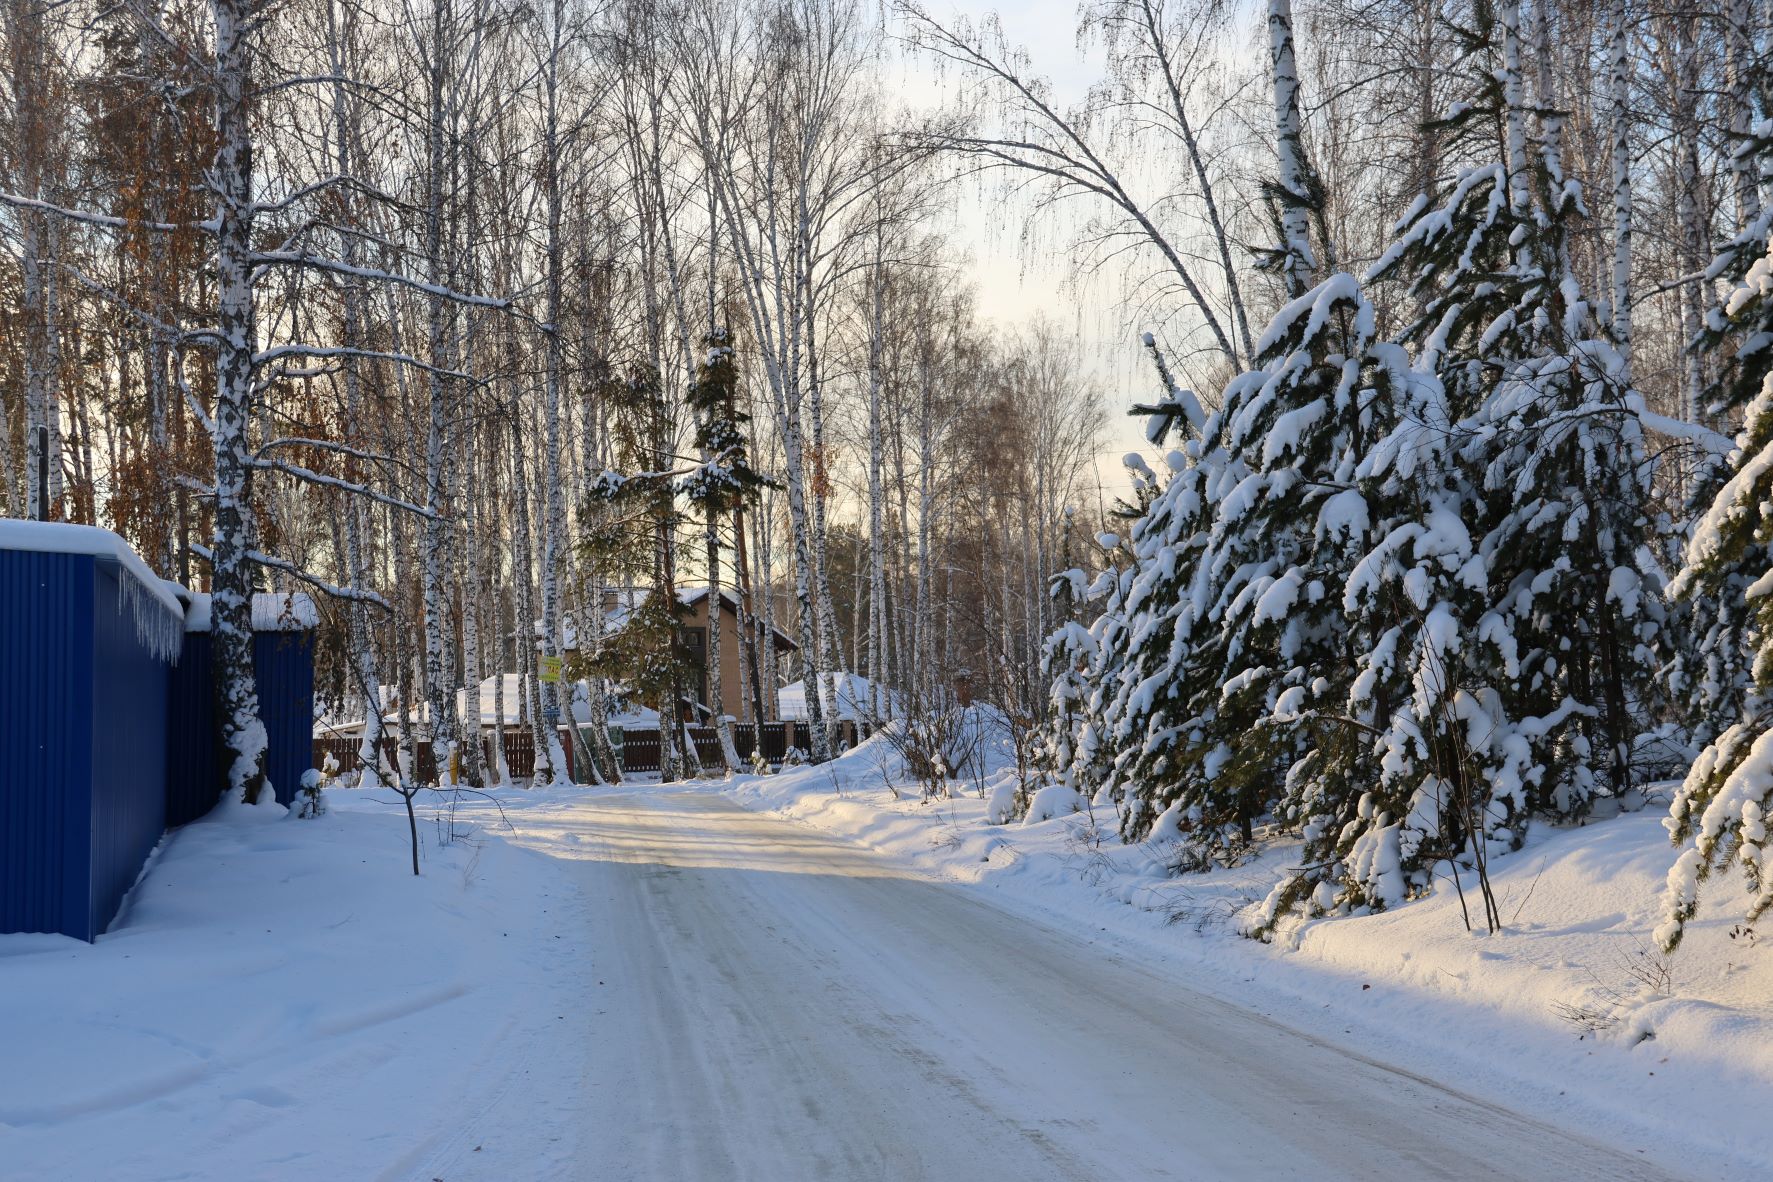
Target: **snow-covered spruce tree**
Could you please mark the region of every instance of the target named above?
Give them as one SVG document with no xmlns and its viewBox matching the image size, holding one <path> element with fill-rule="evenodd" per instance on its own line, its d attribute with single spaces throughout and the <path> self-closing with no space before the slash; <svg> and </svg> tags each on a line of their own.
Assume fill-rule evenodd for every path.
<svg viewBox="0 0 1773 1182">
<path fill-rule="evenodd" d="M 638 604 L 632 604 L 615 632 L 581 642 L 582 673 L 620 681 L 660 714 L 661 773 L 667 781 L 680 778 L 686 763 L 684 727 L 675 724 L 684 685 L 692 684 L 699 671 L 682 643 L 685 609 L 676 591 L 669 535 L 683 520 L 676 501 L 676 479 L 685 473 L 672 470 L 667 427 L 668 413 L 656 368 L 643 362 L 625 379 L 608 379 L 601 396 L 614 413 L 612 432 L 616 460 L 630 471 L 607 470 L 589 484 L 581 517 L 581 548 L 587 565 L 614 582 L 650 579 L 650 589 Z"/>
<path fill-rule="evenodd" d="M 1095 612 L 1077 646 L 1081 662 L 1080 678 L 1085 690 L 1075 722 L 1075 735 L 1068 772 L 1077 790 L 1103 806 L 1119 802 L 1122 796 L 1115 769 L 1121 752 L 1108 716 L 1115 711 L 1124 664 L 1128 598 L 1137 580 L 1138 564 L 1132 542 L 1118 533 L 1103 532 L 1094 540 L 1103 553 L 1102 569 L 1077 594 L 1078 608 Z M 1131 499 L 1117 501 L 1115 513 L 1136 534 L 1162 488 L 1155 474 L 1137 452 L 1122 457 L 1132 483 Z M 1169 430 L 1167 418 L 1148 419 L 1148 437 L 1160 444 Z M 1152 338 L 1146 334 L 1147 347 L 1152 347 Z"/>
<path fill-rule="evenodd" d="M 1563 174 L 1562 123 L 1553 91 L 1544 11 L 1539 9 L 1529 44 L 1537 79 L 1533 153 L 1522 150 L 1527 115 L 1519 64 L 1522 41 L 1518 3 L 1499 3 L 1501 102 L 1509 165 L 1509 255 L 1505 269 L 1478 282 L 1509 302 L 1473 315 L 1447 307 L 1434 321 L 1443 378 L 1451 360 L 1461 384 L 1446 383 L 1455 405 L 1470 404 L 1459 452 L 1482 491 L 1480 552 L 1488 573 L 1491 604 L 1476 624 L 1486 681 L 1500 689 L 1512 735 L 1500 720 L 1489 742 L 1499 755 L 1491 781 L 1492 805 L 1568 818 L 1583 815 L 1595 794 L 1618 796 L 1631 788 L 1633 751 L 1644 718 L 1656 705 L 1658 645 L 1663 641 L 1662 571 L 1650 542 L 1654 527 L 1647 508 L 1653 467 L 1644 445 L 1641 396 L 1631 388 L 1627 362 L 1599 324 L 1570 267 L 1568 243 L 1575 221 L 1586 217 L 1579 186 Z M 1440 294 L 1469 299 L 1469 289 L 1456 280 Z"/>
<path fill-rule="evenodd" d="M 1081 676 L 1087 689 L 1076 723 L 1076 737 L 1070 770 L 1079 791 L 1104 806 L 1119 799 L 1119 786 L 1114 774 L 1117 752 L 1106 713 L 1113 700 L 1112 687 L 1117 686 L 1125 652 L 1116 641 L 1125 633 L 1123 605 L 1134 577 L 1134 567 L 1117 565 L 1112 554 L 1121 547 L 1118 535 L 1103 534 L 1098 541 L 1113 538 L 1108 562 L 1082 592 L 1081 602 L 1094 605 L 1095 614 L 1086 629 L 1088 653 Z"/>
<path fill-rule="evenodd" d="M 1641 405 L 1572 276 L 1565 247 L 1570 223 L 1582 214 L 1578 190 L 1563 178 L 1556 118 L 1540 103 L 1537 153 L 1527 152 L 1518 3 L 1477 8 L 1475 27 L 1465 34 L 1478 101 L 1461 104 L 1440 128 L 1452 137 L 1503 129 L 1504 161 L 1464 172 L 1439 207 L 1422 198 L 1401 225 L 1402 237 L 1369 272 L 1369 280 L 1406 279 L 1424 311 L 1404 335 L 1420 352 L 1414 371 L 1394 361 L 1400 422 L 1361 467 L 1375 487 L 1375 545 L 1344 588 L 1350 629 L 1365 636 L 1348 715 L 1371 732 L 1380 773 L 1372 790 L 1351 798 L 1291 793 L 1306 835 L 1305 871 L 1280 884 L 1265 906 L 1260 929 L 1295 904 L 1317 913 L 1392 906 L 1428 889 L 1434 864 L 1451 857 L 1482 869 L 1491 851 L 1518 847 L 1528 814 L 1579 815 L 1597 791 L 1618 793 L 1630 786 L 1632 745 L 1654 686 L 1660 583 L 1645 506 L 1651 472 L 1642 442 Z"/>
<path fill-rule="evenodd" d="M 1410 374 L 1401 349 L 1375 341 L 1374 313 L 1353 276 L 1338 273 L 1283 306 L 1257 345 L 1259 369 L 1235 378 L 1225 389 L 1224 409 L 1207 422 L 1205 447 L 1218 458 L 1204 492 L 1214 513 L 1178 618 L 1190 628 L 1194 715 L 1182 741 L 1162 758 L 1180 775 L 1154 774 L 1153 751 L 1131 768 L 1153 811 L 1162 808 L 1156 829 L 1183 841 L 1189 865 L 1234 854 L 1251 840 L 1250 822 L 1269 808 L 1303 824 L 1339 802 L 1354 802 L 1378 777 L 1367 728 L 1344 714 L 1357 662 L 1372 633 L 1351 629 L 1341 590 L 1373 540 L 1374 519 L 1361 478 L 1361 461 L 1375 442 L 1390 435 Z"/>
<path fill-rule="evenodd" d="M 1360 450 L 1385 425 L 1361 394 L 1374 317 L 1352 277 L 1341 274 L 1314 288 L 1308 215 L 1319 192 L 1302 150 L 1290 4 L 1276 0 L 1269 15 L 1277 141 L 1278 178 L 1268 187 L 1280 244 L 1265 256 L 1265 265 L 1281 275 L 1290 300 L 1255 347 L 1256 370 L 1234 377 L 1224 392 L 1221 412 L 1199 422 L 1200 436 L 1137 537 L 1146 567 L 1131 589 L 1140 617 L 1129 631 L 1118 723 L 1125 745 L 1118 770 L 1130 788 L 1122 829 L 1129 836 L 1179 840 L 1187 866 L 1237 856 L 1251 841 L 1253 819 L 1268 808 L 1273 788 L 1308 754 L 1350 749 L 1312 737 L 1299 712 L 1301 694 L 1325 695 L 1352 664 L 1334 594 L 1357 553 L 1367 519 L 1349 482 Z"/>
<path fill-rule="evenodd" d="M 1456 455 L 1479 487 L 1482 514 L 1468 521 L 1489 576 L 1489 609 L 1467 631 L 1480 640 L 1472 673 L 1498 691 L 1502 708 L 1490 745 L 1513 752 L 1497 766 L 1492 796 L 1513 813 L 1581 814 L 1598 789 L 1618 795 L 1631 784 L 1631 749 L 1654 689 L 1654 667 L 1665 638 L 1660 608 L 1661 579 L 1647 506 L 1652 469 L 1644 447 L 1641 398 L 1631 388 L 1624 358 L 1604 335 L 1569 266 L 1568 236 L 1584 210 L 1579 188 L 1563 174 L 1560 121 L 1549 93 L 1537 95 L 1535 152 L 1528 152 L 1518 4 L 1497 4 L 1496 18 L 1473 34 L 1473 49 L 1488 46 L 1503 68 L 1480 74 L 1479 100 L 1446 123 L 1454 133 L 1500 122 L 1505 129 L 1505 163 L 1467 176 L 1466 198 L 1421 215 L 1375 273 L 1415 276 L 1415 291 L 1432 296 L 1415 330 L 1427 366 L 1440 376 L 1461 437 Z"/>
<path fill-rule="evenodd" d="M 1085 675 L 1091 688 L 1080 729 L 1076 762 L 1084 791 L 1120 809 L 1122 835 L 1128 840 L 1143 839 L 1155 818 L 1146 788 L 1133 782 L 1135 764 L 1145 774 L 1171 775 L 1169 755 L 1179 736 L 1188 736 L 1201 686 L 1190 665 L 1193 633 L 1184 589 L 1191 582 L 1208 521 L 1207 478 L 1218 457 L 1203 457 L 1199 435 L 1208 422 L 1193 394 L 1174 384 L 1150 336 L 1146 338 L 1166 391 L 1157 405 L 1135 408 L 1148 415 L 1148 439 L 1160 446 L 1174 429 L 1183 433 L 1182 447 L 1165 457 L 1170 476 L 1165 484 L 1135 455 L 1127 460 L 1134 482 L 1133 502 L 1122 508 L 1131 522 L 1126 539 L 1098 539 L 1129 560 L 1125 566 L 1109 566 L 1085 595 L 1103 606 L 1088 631 L 1092 658 Z"/>
<path fill-rule="evenodd" d="M 1471 789 L 1476 782 L 1463 741 L 1467 720 L 1483 695 L 1459 694 L 1459 620 L 1482 602 L 1484 579 L 1464 522 L 1472 490 L 1456 469 L 1442 388 L 1433 376 L 1410 366 L 1402 348 L 1381 346 L 1378 352 L 1394 425 L 1363 457 L 1353 475 L 1366 515 L 1370 548 L 1354 566 L 1338 595 L 1355 661 L 1341 725 L 1320 725 L 1320 750 L 1293 769 L 1279 814 L 1305 836 L 1304 868 L 1278 883 L 1260 910 L 1256 930 L 1268 932 L 1280 915 L 1300 905 L 1317 914 L 1394 905 L 1427 887 L 1427 868 L 1458 846 L 1467 826 L 1454 812 L 1455 788 Z M 1326 700 L 1315 708 L 1328 715 L 1333 704 Z"/>
<path fill-rule="evenodd" d="M 1259 688 L 1268 710 L 1262 728 L 1298 753 L 1286 768 L 1276 813 L 1283 820 L 1309 830 L 1318 817 L 1359 813 L 1362 797 L 1381 780 L 1380 749 L 1373 741 L 1376 712 L 1366 707 L 1357 677 L 1393 622 L 1355 610 L 1346 590 L 1361 565 L 1396 524 L 1399 507 L 1372 460 L 1377 447 L 1391 440 L 1425 396 L 1424 383 L 1400 347 L 1375 339 L 1375 314 L 1354 277 L 1339 274 L 1282 311 L 1267 335 L 1282 352 L 1270 366 L 1289 392 L 1280 408 L 1254 402 L 1240 416 L 1260 441 L 1268 483 L 1261 501 L 1245 511 L 1234 552 L 1258 556 L 1263 535 L 1279 539 L 1274 573 L 1252 588 L 1244 611 L 1228 613 L 1228 626 L 1239 629 L 1263 655 L 1246 659 L 1234 678 L 1247 694 Z"/>
<path fill-rule="evenodd" d="M 1078 791 L 1081 785 L 1079 770 L 1079 739 L 1090 688 L 1084 674 L 1096 653 L 1091 632 L 1078 617 L 1089 588 L 1086 573 L 1073 565 L 1072 535 L 1075 513 L 1069 506 L 1065 511 L 1060 570 L 1051 577 L 1049 593 L 1053 601 L 1054 627 L 1041 645 L 1041 674 L 1048 680 L 1050 713 L 1039 738 L 1035 762 L 1045 778 Z M 1008 821 L 1025 814 L 1029 803 L 1026 784 L 1019 787 L 1012 814 L 1000 818 Z"/>
<path fill-rule="evenodd" d="M 1729 614 L 1730 623 L 1706 634 L 1704 655 L 1720 671 L 1740 668 L 1740 647 L 1745 641 L 1752 659 L 1752 685 L 1743 693 L 1738 718 L 1700 754 L 1676 794 L 1664 824 L 1683 849 L 1669 875 L 1665 919 L 1655 932 L 1658 945 L 1672 952 L 1696 910 L 1701 882 L 1714 871 L 1740 864 L 1750 891 L 1744 919 L 1752 924 L 1773 905 L 1773 874 L 1768 871 L 1767 813 L 1773 809 L 1773 595 L 1773 558 L 1773 359 L 1773 213 L 1768 211 L 1722 251 L 1708 273 L 1715 277 L 1736 276 L 1736 284 L 1706 319 L 1705 331 L 1691 347 L 1714 352 L 1736 346 L 1710 396 L 1717 412 L 1740 410 L 1743 423 L 1725 480 L 1694 529 L 1670 593 L 1679 601 L 1710 600 Z M 1773 154 L 1773 128 L 1762 125 L 1746 149 L 1763 161 Z"/>
<path fill-rule="evenodd" d="M 738 402 L 739 374 L 725 328 L 715 327 L 704 340 L 706 355 L 687 393 L 686 403 L 697 422 L 695 443 L 701 454 L 701 464 L 678 482 L 678 492 L 701 510 L 706 524 L 709 601 L 710 698 L 723 755 L 730 770 L 737 770 L 739 765 L 730 725 L 721 704 L 721 565 L 719 541 L 721 522 L 755 498 L 759 490 L 770 483 L 750 466 L 744 424 L 750 419 Z"/>
<path fill-rule="evenodd" d="M 1727 562 L 1706 561 L 1701 569 L 1693 565 L 1690 552 L 1676 556 L 1683 570 L 1670 606 L 1677 623 L 1677 645 L 1664 672 L 1671 700 L 1678 707 L 1686 738 L 1697 748 L 1714 741 L 1722 729 L 1753 714 L 1748 702 L 1756 687 L 1757 610 L 1747 589 L 1773 564 L 1773 545 L 1750 530 L 1731 541 L 1742 549 Z M 1731 295 L 1706 314 L 1703 332 L 1688 348 L 1716 355 L 1735 349 L 1725 364 L 1710 367 L 1718 377 L 1705 396 L 1706 408 L 1716 421 L 1749 423 L 1748 410 L 1761 395 L 1761 380 L 1771 364 L 1766 356 L 1773 342 L 1757 285 L 1765 267 L 1773 225 L 1773 207 L 1768 207 L 1722 247 L 1705 272 L 1708 282 L 1728 282 Z M 1701 447 L 1692 477 L 1691 519 L 1702 522 L 1745 456 L 1740 447 L 1720 438 L 1712 448 Z M 1773 165 L 1773 120 L 1754 124 L 1736 149 L 1734 164 L 1738 170 L 1758 172 Z M 1715 434 L 1701 424 L 1686 424 L 1701 439 Z"/>
</svg>

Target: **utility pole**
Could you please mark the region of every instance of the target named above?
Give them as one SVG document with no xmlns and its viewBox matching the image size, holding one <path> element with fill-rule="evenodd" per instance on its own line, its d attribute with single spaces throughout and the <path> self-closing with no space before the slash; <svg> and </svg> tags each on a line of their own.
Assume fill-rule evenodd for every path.
<svg viewBox="0 0 1773 1182">
<path fill-rule="evenodd" d="M 39 424 L 36 429 L 38 437 L 37 455 L 38 465 L 36 476 L 38 488 L 37 505 L 37 516 L 39 521 L 50 521 L 49 486 L 49 431 L 47 425 Z"/>
</svg>

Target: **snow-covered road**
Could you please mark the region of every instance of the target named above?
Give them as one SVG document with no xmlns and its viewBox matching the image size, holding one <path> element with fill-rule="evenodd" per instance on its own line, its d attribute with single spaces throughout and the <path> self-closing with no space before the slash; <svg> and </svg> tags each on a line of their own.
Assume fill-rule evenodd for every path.
<svg viewBox="0 0 1773 1182">
<path fill-rule="evenodd" d="M 616 1180 L 975 1179 L 1630 1179 L 1671 1177 L 1642 1159 L 1460 1093 L 1454 1082 L 1387 1065 L 1214 998 L 1101 943 L 1000 910 L 964 887 L 919 877 L 886 859 L 791 823 L 745 811 L 710 790 L 654 790 L 581 796 L 514 812 L 519 841 L 568 864 L 548 909 L 562 941 L 579 942 L 588 957 L 560 956 L 560 1006 L 513 1037 L 513 1057 L 449 1136 L 407 1161 L 417 1178 L 577 1177 Z"/>
</svg>

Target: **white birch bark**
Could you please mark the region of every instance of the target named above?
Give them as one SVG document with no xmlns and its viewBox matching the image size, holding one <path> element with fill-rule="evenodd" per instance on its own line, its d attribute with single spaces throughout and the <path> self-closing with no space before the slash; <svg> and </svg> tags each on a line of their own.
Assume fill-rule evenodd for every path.
<svg viewBox="0 0 1773 1182">
<path fill-rule="evenodd" d="M 778 654 L 775 639 L 777 628 L 775 614 L 775 588 L 771 523 L 775 515 L 771 503 L 775 498 L 771 493 L 765 493 L 763 512 L 752 515 L 758 565 L 758 581 L 762 584 L 761 599 L 763 605 L 759 630 L 759 642 L 763 648 L 764 700 L 767 721 L 779 719 L 779 702 L 778 691 L 781 685 Z"/>
<path fill-rule="evenodd" d="M 881 414 L 882 374 L 882 336 L 884 328 L 884 236 L 877 209 L 875 257 L 870 273 L 870 305 L 868 349 L 869 383 L 868 421 L 869 437 L 868 486 L 869 535 L 868 585 L 869 589 L 867 672 L 870 682 L 868 720 L 871 731 L 879 728 L 883 714 L 882 692 L 889 674 L 885 664 L 886 559 L 883 520 L 882 441 L 884 433 Z"/>
<path fill-rule="evenodd" d="M 1608 128 L 1612 172 L 1613 242 L 1611 277 L 1611 335 L 1624 363 L 1622 382 L 1631 384 L 1632 338 L 1632 316 L 1631 299 L 1633 190 L 1630 143 L 1631 129 L 1630 92 L 1631 70 L 1627 0 L 1612 0 L 1609 13 Z"/>
<path fill-rule="evenodd" d="M 927 709 L 945 700 L 945 690 L 937 685 L 933 650 L 931 558 L 931 529 L 934 512 L 933 468 L 934 464 L 933 407 L 932 342 L 925 340 L 919 364 L 918 432 L 919 452 L 916 577 L 913 624 L 913 684 L 917 687 L 920 708 Z"/>
<path fill-rule="evenodd" d="M 43 504 L 39 476 L 44 444 L 39 431 L 51 422 L 52 390 L 56 377 L 50 363 L 50 350 L 56 327 L 49 306 L 47 287 L 52 261 L 50 257 L 48 214 L 29 209 L 16 211 L 20 242 L 25 427 L 24 516 L 33 519 L 48 519 L 50 506 Z M 43 167 L 48 154 L 45 33 L 42 6 L 34 0 L 15 0 L 7 6 L 10 78 L 13 103 L 13 130 L 17 153 L 16 184 L 21 195 L 34 201 L 44 198 Z M 57 452 L 49 450 L 50 467 L 56 467 Z"/>
<path fill-rule="evenodd" d="M 425 627 L 424 687 L 429 716 L 427 726 L 439 783 L 447 779 L 455 736 L 451 724 L 454 712 L 445 650 L 449 644 L 445 579 L 451 565 L 447 466 L 451 444 L 450 387 L 442 372 L 453 368 L 448 352 L 448 306 L 443 296 L 434 292 L 427 296 L 428 412 L 425 463 L 425 503 L 432 515 L 426 520 L 423 565 Z M 447 89 L 452 77 L 453 10 L 449 0 L 442 0 L 434 7 L 430 45 L 425 178 L 424 247 L 429 283 L 438 289 L 446 288 L 449 278 L 445 247 L 445 202 L 449 179 L 446 147 Z"/>
<path fill-rule="evenodd" d="M 1697 106 L 1698 66 L 1698 42 L 1695 18 L 1686 12 L 1669 15 L 1674 52 L 1667 56 L 1674 136 L 1676 229 L 1681 273 L 1695 272 L 1705 264 L 1706 232 L 1701 220 L 1698 189 L 1701 183 Z M 1703 391 L 1705 385 L 1703 359 L 1697 350 L 1682 349 L 1682 415 L 1689 423 L 1704 423 Z M 1699 284 L 1683 283 L 1678 288 L 1683 343 L 1696 339 L 1702 325 L 1704 295 Z"/>
<path fill-rule="evenodd" d="M 548 725 L 542 714 L 542 699 L 539 692 L 533 570 L 534 541 L 529 501 L 527 468 L 525 463 L 526 433 L 521 408 L 515 408 L 511 418 L 513 495 L 511 499 L 515 515 L 511 538 L 513 578 L 516 591 L 516 618 L 514 622 L 518 669 L 523 695 L 523 709 L 532 735 L 535 761 L 531 778 L 531 787 L 554 783 L 556 774 L 553 752 L 559 745 L 543 732 Z"/>
<path fill-rule="evenodd" d="M 366 603 L 355 599 L 348 607 L 347 621 L 352 664 L 365 704 L 365 727 L 358 753 L 361 787 L 377 787 L 380 782 L 382 724 L 380 683 L 375 660 L 373 632 Z M 333 161 L 339 175 L 352 175 L 353 120 L 345 83 L 346 65 L 343 35 L 333 0 L 327 0 L 325 8 L 329 62 L 334 78 L 331 88 Z M 363 507 L 350 497 L 343 506 L 348 581 L 353 590 L 368 590 L 370 586 L 363 534 Z M 352 349 L 364 347 L 362 280 L 347 276 L 342 283 L 343 345 Z M 344 358 L 341 364 L 346 395 L 345 426 L 348 440 L 361 437 L 362 380 L 357 358 Z M 358 265 L 357 237 L 351 232 L 337 234 L 339 256 L 349 267 Z M 347 228 L 354 228 L 355 195 L 346 188 L 340 194 L 342 219 Z M 347 479 L 359 480 L 355 459 L 347 462 Z"/>
<path fill-rule="evenodd" d="M 483 587 L 483 566 L 479 546 L 480 528 L 478 506 L 479 464 L 473 429 L 465 433 L 461 461 L 462 483 L 457 500 L 461 507 L 461 529 L 460 550 L 464 577 L 461 584 L 462 654 L 461 767 L 463 779 L 475 788 L 483 785 L 484 748 L 480 687 L 485 675 L 480 633 L 480 609 Z M 470 347 L 462 351 L 468 373 L 472 371 Z"/>
<path fill-rule="evenodd" d="M 1534 6 L 1531 45 L 1535 71 L 1535 95 L 1538 148 L 1550 201 L 1562 201 L 1565 188 L 1564 162 L 1563 158 L 1564 118 L 1554 82 L 1548 4 L 1540 3 Z M 1571 275 L 1567 239 L 1560 238 L 1556 257 L 1544 259 L 1542 263 L 1556 288 L 1566 290 L 1564 282 Z"/>
<path fill-rule="evenodd" d="M 1728 116 L 1731 145 L 1730 164 L 1735 202 L 1737 232 L 1745 231 L 1761 214 L 1760 179 L 1755 173 L 1755 164 L 1747 154 L 1736 151 L 1748 137 L 1753 123 L 1755 55 L 1754 14 L 1750 0 L 1726 0 L 1724 11 Z"/>
<path fill-rule="evenodd" d="M 256 12 L 244 0 L 212 0 L 217 153 L 210 175 L 215 197 L 215 251 L 217 316 L 216 391 L 212 416 L 215 490 L 212 556 L 212 655 L 223 771 L 227 793 L 253 805 L 271 787 L 265 777 L 266 733 L 260 718 L 253 660 L 251 559 L 255 532 L 251 499 L 249 430 L 252 418 L 257 323 L 252 277 L 254 193 L 250 118 L 251 54 L 247 41 Z"/>
<path fill-rule="evenodd" d="M 1268 26 L 1270 45 L 1278 172 L 1277 183 L 1282 192 L 1280 218 L 1283 240 L 1280 267 L 1288 297 L 1295 298 L 1311 287 L 1315 261 L 1311 246 L 1308 210 L 1309 188 L 1302 135 L 1291 0 L 1269 0 Z"/>
<path fill-rule="evenodd" d="M 601 265 L 588 257 L 588 247 L 582 247 L 587 253 L 581 257 L 579 270 L 582 313 L 585 318 L 581 345 L 584 365 L 580 403 L 580 461 L 576 505 L 586 505 L 592 479 L 600 475 L 606 466 L 599 382 L 606 376 L 600 328 L 600 304 L 606 297 L 595 278 L 602 273 Z M 586 679 L 591 736 L 590 768 L 594 783 L 621 783 L 622 770 L 609 736 L 608 687 L 603 676 L 594 673 Z M 577 619 L 581 630 L 581 650 L 599 645 L 606 631 L 603 573 L 594 562 L 581 569 L 576 584 L 579 597 Z"/>
<path fill-rule="evenodd" d="M 1503 34 L 1501 78 L 1505 108 L 1503 114 L 1510 203 L 1517 216 L 1524 216 L 1531 203 L 1528 169 L 1521 42 L 1520 0 L 1501 0 L 1495 11 Z"/>
<path fill-rule="evenodd" d="M 805 299 L 806 321 L 810 455 L 813 466 L 811 489 L 813 496 L 811 528 L 812 532 L 819 648 L 822 677 L 818 690 L 825 710 L 832 718 L 826 728 L 828 735 L 835 732 L 840 707 L 837 698 L 837 679 L 842 666 L 837 651 L 835 611 L 829 577 L 827 510 L 830 481 L 824 436 L 822 380 L 819 373 L 815 331 L 816 313 L 814 291 L 809 282 Z"/>
<path fill-rule="evenodd" d="M 545 375 L 543 407 L 545 428 L 544 489 L 546 504 L 541 578 L 542 602 L 541 656 L 554 661 L 560 657 L 561 611 L 559 576 L 565 544 L 566 521 L 562 492 L 560 413 L 563 360 L 561 327 L 563 264 L 559 110 L 559 74 L 564 34 L 564 6 L 561 0 L 553 0 L 550 51 L 543 70 L 544 95 L 542 165 L 546 217 L 545 298 Z M 538 750 L 546 738 L 552 784 L 572 782 L 554 718 L 562 718 L 571 726 L 570 702 L 563 710 L 558 682 L 545 682 L 539 688 L 544 725 L 537 733 Z"/>
</svg>

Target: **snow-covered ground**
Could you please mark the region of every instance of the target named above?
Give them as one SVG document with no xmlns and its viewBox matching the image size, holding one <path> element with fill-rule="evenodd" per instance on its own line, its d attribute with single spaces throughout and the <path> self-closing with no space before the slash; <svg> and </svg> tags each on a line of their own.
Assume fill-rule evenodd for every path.
<svg viewBox="0 0 1773 1182">
<path fill-rule="evenodd" d="M 1014 774 L 999 758 L 948 797 L 928 802 L 879 738 L 820 768 L 733 780 L 732 798 L 875 849 L 901 862 L 979 888 L 1000 906 L 1129 942 L 1141 955 L 1171 963 L 1191 982 L 1306 1029 L 1359 1038 L 1361 1046 L 1532 1112 L 1639 1144 L 1679 1146 L 1711 1158 L 1719 1174 L 1758 1176 L 1773 1157 L 1773 1130 L 1764 1117 L 1773 1098 L 1773 951 L 1733 937 L 1741 898 L 1719 884 L 1675 957 L 1656 956 L 1651 939 L 1673 855 L 1657 807 L 1565 831 L 1539 827 L 1522 850 L 1492 865 L 1505 932 L 1468 934 L 1452 882 L 1443 882 L 1436 896 L 1385 914 L 1291 924 L 1272 947 L 1239 936 L 1239 917 L 1259 901 L 1299 852 L 1296 843 L 1279 842 L 1251 863 L 1203 874 L 1170 874 L 1166 842 L 1120 845 L 1112 812 L 1097 809 L 1025 824 L 991 824 L 992 799 Z"/>
<path fill-rule="evenodd" d="M 412 877 L 405 814 L 392 792 L 334 792 L 332 813 L 319 821 L 249 819 L 285 810 L 227 809 L 168 835 L 109 933 L 90 946 L 61 936 L 0 935 L 0 1179 L 295 1179 L 397 1177 L 450 1132 L 461 1104 L 494 1090 L 523 1066 L 521 1033 L 542 1017 L 556 1023 L 558 978 L 576 962 L 556 943 L 550 898 L 565 892 L 552 863 L 501 840 L 486 840 L 497 816 L 485 804 L 467 807 L 452 842 L 444 815 L 430 808 L 421 834 L 424 875 Z"/>
<path fill-rule="evenodd" d="M 1275 948 L 1233 935 L 1233 911 L 1260 897 L 1289 848 L 1232 871 L 1174 878 L 1074 813 L 1027 826 L 986 822 L 997 770 L 955 797 L 925 804 L 876 742 L 823 767 L 697 785 L 548 790 L 462 798 L 453 835 L 434 799 L 423 821 L 424 876 L 409 875 L 405 816 L 389 791 L 335 791 L 320 822 L 217 817 L 183 828 L 166 841 L 112 932 L 90 947 L 61 937 L 0 936 L 0 1179 L 754 1179 L 1411 1177 L 1758 1178 L 1773 1157 L 1770 980 L 1760 952 L 1731 943 L 1721 909 L 1690 933 L 1664 997 L 1640 995 L 1637 958 L 1670 854 L 1650 814 L 1545 835 L 1497 867 L 1506 935 L 1467 937 L 1449 895 L 1376 917 L 1309 924 Z M 1555 1005 L 1616 1014 L 1610 1028 L 1583 1038 Z"/>
</svg>

